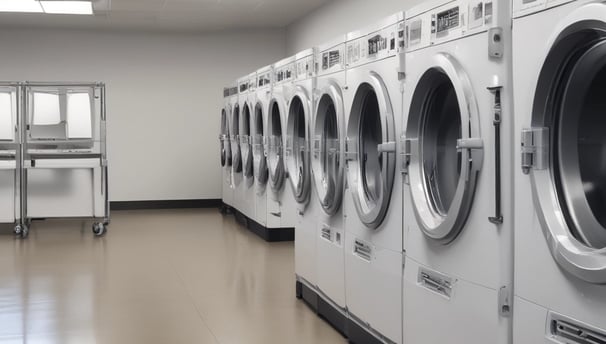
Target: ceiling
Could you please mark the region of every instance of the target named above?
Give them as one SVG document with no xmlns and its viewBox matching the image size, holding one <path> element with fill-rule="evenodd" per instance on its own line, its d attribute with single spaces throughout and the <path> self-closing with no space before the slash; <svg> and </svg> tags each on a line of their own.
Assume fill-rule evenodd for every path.
<svg viewBox="0 0 606 344">
<path fill-rule="evenodd" d="M 228 31 L 251 29 L 281 28 L 286 26 L 331 0 L 111 0 L 111 5 L 109 11 L 100 11 L 94 16 L 28 14 L 24 13 L 0 13 L 0 27 L 52 28 L 73 29 L 158 31 L 175 32 L 205 32 Z M 97 3 L 108 0 L 92 0 Z"/>
</svg>

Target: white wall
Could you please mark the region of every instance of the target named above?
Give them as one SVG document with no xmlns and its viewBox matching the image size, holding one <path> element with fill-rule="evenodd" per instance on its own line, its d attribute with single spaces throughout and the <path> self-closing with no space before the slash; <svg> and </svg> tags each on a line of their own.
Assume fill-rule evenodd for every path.
<svg viewBox="0 0 606 344">
<path fill-rule="evenodd" d="M 294 54 L 301 50 L 309 48 L 327 41 L 340 34 L 344 34 L 351 31 L 358 29 L 382 18 L 390 15 L 398 11 L 402 11 L 422 2 L 424 0 L 335 0 L 330 2 L 292 24 L 288 26 L 286 35 L 287 41 L 287 54 Z"/>
<path fill-rule="evenodd" d="M 140 200 L 203 199 L 221 198 L 218 136 L 223 86 L 260 66 L 271 63 L 285 55 L 285 37 L 283 31 L 276 31 L 198 35 L 169 35 L 113 32 L 101 33 L 69 31 L 1 29 L 0 35 L 0 80 L 65 81 L 105 81 L 107 86 L 108 150 L 110 162 L 110 198 L 117 201 Z"/>
</svg>

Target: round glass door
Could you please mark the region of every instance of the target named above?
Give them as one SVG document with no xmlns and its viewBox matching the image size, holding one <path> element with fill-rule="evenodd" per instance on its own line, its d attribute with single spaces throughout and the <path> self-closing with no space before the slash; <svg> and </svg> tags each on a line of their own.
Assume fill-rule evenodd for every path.
<svg viewBox="0 0 606 344">
<path fill-rule="evenodd" d="M 298 93 L 291 99 L 288 114 L 287 126 L 286 163 L 294 196 L 297 202 L 301 204 L 307 202 L 309 196 L 310 184 L 309 150 L 308 146 L 309 138 L 308 130 L 309 106 L 309 99 L 302 93 Z"/>
<path fill-rule="evenodd" d="M 235 106 L 233 111 L 232 118 L 231 138 L 232 154 L 232 173 L 242 173 L 242 160 L 239 138 L 240 111 L 239 106 Z"/>
<path fill-rule="evenodd" d="M 391 104 L 385 88 L 383 82 L 375 76 L 371 76 L 367 81 L 360 84 L 355 94 L 349 119 L 347 131 L 348 171 L 348 180 L 354 203 L 359 217 L 364 224 L 371 228 L 376 228 L 381 224 L 386 215 L 391 197 L 396 167 L 396 149 L 393 114 Z"/>
<path fill-rule="evenodd" d="M 420 78 L 414 91 L 409 114 L 406 135 L 410 148 L 410 160 L 408 169 L 411 194 L 416 215 L 420 228 L 427 237 L 445 244 L 455 239 L 462 230 L 470 211 L 476 186 L 477 176 L 482 165 L 483 152 L 479 135 L 479 123 L 477 107 L 469 81 L 457 63 L 446 56 L 440 55 L 435 58 L 435 65 L 427 70 Z"/>
<path fill-rule="evenodd" d="M 341 133 L 341 129 L 343 118 L 343 104 L 340 92 L 336 86 L 331 86 L 320 98 L 317 105 L 315 117 L 312 164 L 312 169 L 314 177 L 314 182 L 321 206 L 328 215 L 333 215 L 340 209 L 343 191 L 343 176 L 344 158 L 342 154 L 344 150 L 342 146 L 344 141 Z"/>
<path fill-rule="evenodd" d="M 220 146 L 221 152 L 220 150 L 221 166 L 224 167 L 229 167 L 232 165 L 231 150 L 231 145 L 229 131 L 229 126 L 227 117 L 227 113 L 225 109 L 223 109 L 221 115 L 221 129 L 220 142 Z"/>
<path fill-rule="evenodd" d="M 268 179 L 268 170 L 265 149 L 265 140 L 263 107 L 261 103 L 258 103 L 255 107 L 254 125 L 253 148 L 254 170 L 255 178 L 259 186 L 266 186 Z"/>
<path fill-rule="evenodd" d="M 276 192 L 280 190 L 284 184 L 285 174 L 283 154 L 283 145 L 282 124 L 280 108 L 278 102 L 274 98 L 270 105 L 268 125 L 269 138 L 268 139 L 268 150 L 269 180 L 271 189 Z"/>
<path fill-rule="evenodd" d="M 242 158 L 244 176 L 247 178 L 253 177 L 253 151 L 251 141 L 251 127 L 250 123 L 251 115 L 250 107 L 248 103 L 245 103 L 243 109 L 242 123 L 240 127 L 240 142 Z"/>
<path fill-rule="evenodd" d="M 544 136 L 546 166 L 535 166 L 531 174 L 537 208 L 548 245 L 556 261 L 568 272 L 588 282 L 606 283 L 606 134 L 606 51 L 606 23 L 593 21 L 575 23 L 566 29 L 555 42 L 545 61 L 538 80 L 534 101 L 531 121 L 534 134 Z"/>
</svg>

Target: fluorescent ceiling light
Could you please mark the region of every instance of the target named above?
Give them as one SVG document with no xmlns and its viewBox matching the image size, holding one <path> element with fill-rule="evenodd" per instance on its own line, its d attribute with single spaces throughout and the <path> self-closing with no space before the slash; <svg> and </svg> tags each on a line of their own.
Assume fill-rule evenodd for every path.
<svg viewBox="0 0 606 344">
<path fill-rule="evenodd" d="M 14 12 L 37 13 L 42 13 L 43 11 L 41 6 L 38 1 L 30 0 L 0 0 L 0 12 Z"/>
<path fill-rule="evenodd" d="M 33 13 L 64 14 L 75 14 L 92 15 L 93 13 L 92 1 L 74 1 L 52 0 L 45 0 L 41 1 L 37 0 L 0 0 L 0 12 L 10 12 Z"/>
<path fill-rule="evenodd" d="M 54 14 L 72 14 L 93 15 L 92 1 L 61 1 L 53 0 L 51 1 L 39 1 L 45 13 Z"/>
</svg>

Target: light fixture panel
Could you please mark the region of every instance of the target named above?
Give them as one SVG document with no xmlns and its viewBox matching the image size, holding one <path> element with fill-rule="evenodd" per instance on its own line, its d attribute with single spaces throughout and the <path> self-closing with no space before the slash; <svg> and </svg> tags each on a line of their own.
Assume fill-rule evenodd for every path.
<svg viewBox="0 0 606 344">
<path fill-rule="evenodd" d="M 93 15 L 92 1 L 63 1 L 51 0 L 49 1 L 40 1 L 40 3 L 44 12 L 50 14 L 70 14 L 89 15 Z"/>
</svg>

